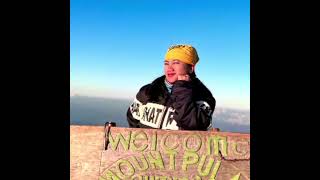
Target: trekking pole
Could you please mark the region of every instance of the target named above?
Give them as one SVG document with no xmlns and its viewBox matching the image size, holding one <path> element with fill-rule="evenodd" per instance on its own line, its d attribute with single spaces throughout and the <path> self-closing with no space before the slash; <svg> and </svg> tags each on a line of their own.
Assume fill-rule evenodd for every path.
<svg viewBox="0 0 320 180">
<path fill-rule="evenodd" d="M 111 127 L 115 127 L 116 125 L 116 123 L 114 122 L 106 122 L 104 126 L 105 138 L 105 149 L 106 151 L 109 143 L 109 135 Z"/>
</svg>

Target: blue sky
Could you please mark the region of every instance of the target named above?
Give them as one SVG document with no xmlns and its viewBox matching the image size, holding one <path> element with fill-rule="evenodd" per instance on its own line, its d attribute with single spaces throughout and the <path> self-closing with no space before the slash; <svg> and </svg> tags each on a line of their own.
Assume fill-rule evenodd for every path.
<svg viewBox="0 0 320 180">
<path fill-rule="evenodd" d="M 243 0 L 164 0 L 130 0 L 125 1 L 117 0 L 71 0 L 70 5 L 70 67 L 70 84 L 71 94 L 102 97 L 110 97 L 132 99 L 141 87 L 163 74 L 163 62 L 166 51 L 169 46 L 175 44 L 191 44 L 197 49 L 200 59 L 196 67 L 196 72 L 199 79 L 210 89 L 217 101 L 217 107 L 226 107 L 246 109 L 250 109 L 250 0 Z"/>
</svg>

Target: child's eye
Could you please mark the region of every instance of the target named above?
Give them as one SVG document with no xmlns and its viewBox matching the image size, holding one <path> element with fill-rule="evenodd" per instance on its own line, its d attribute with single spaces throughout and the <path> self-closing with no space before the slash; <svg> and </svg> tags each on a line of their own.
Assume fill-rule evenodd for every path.
<svg viewBox="0 0 320 180">
<path fill-rule="evenodd" d="M 173 64 L 179 64 L 179 61 L 174 61 Z"/>
</svg>

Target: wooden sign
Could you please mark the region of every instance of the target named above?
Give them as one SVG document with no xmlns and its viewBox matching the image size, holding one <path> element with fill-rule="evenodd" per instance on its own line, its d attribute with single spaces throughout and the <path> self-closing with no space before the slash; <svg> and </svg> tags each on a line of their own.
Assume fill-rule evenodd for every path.
<svg viewBox="0 0 320 180">
<path fill-rule="evenodd" d="M 180 131 L 147 129 L 123 128 L 111 127 L 109 134 L 108 141 L 105 141 L 105 132 L 103 126 L 71 126 L 71 140 L 70 144 L 71 148 L 71 180 L 112 180 L 125 179 L 148 180 L 184 180 L 193 179 L 198 180 L 202 179 L 215 180 L 235 180 L 250 179 L 250 134 L 246 134 L 223 132 L 199 131 Z"/>
</svg>

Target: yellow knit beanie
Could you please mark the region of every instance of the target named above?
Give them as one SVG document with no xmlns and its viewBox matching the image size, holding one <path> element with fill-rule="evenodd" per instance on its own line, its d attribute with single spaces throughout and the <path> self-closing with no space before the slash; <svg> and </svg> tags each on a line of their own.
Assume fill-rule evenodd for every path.
<svg viewBox="0 0 320 180">
<path fill-rule="evenodd" d="M 170 47 L 167 52 L 165 58 L 166 61 L 170 61 L 176 59 L 188 64 L 195 65 L 199 60 L 199 58 L 196 49 L 190 45 L 174 45 Z"/>
</svg>

